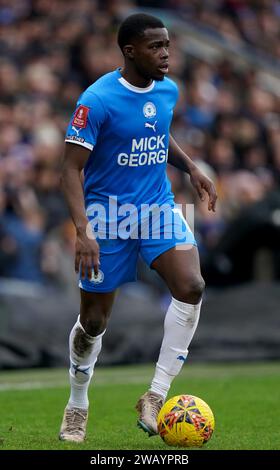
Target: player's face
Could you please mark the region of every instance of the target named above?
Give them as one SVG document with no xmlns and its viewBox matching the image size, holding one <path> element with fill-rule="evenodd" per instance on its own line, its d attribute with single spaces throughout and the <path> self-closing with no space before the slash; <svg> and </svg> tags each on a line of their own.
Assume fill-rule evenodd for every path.
<svg viewBox="0 0 280 470">
<path fill-rule="evenodd" d="M 147 79 L 163 80 L 165 75 L 168 73 L 169 43 L 170 43 L 167 28 L 150 28 L 145 30 L 143 38 L 134 44 L 134 64 L 137 71 L 141 76 Z"/>
</svg>

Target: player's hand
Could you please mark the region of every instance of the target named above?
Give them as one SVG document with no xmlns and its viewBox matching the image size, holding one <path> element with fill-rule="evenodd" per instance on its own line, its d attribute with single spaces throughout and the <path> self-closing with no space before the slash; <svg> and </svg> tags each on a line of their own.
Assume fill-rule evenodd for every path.
<svg viewBox="0 0 280 470">
<path fill-rule="evenodd" d="M 198 194 L 201 201 L 205 201 L 205 193 L 208 194 L 208 210 L 215 212 L 216 203 L 217 199 L 217 193 L 214 185 L 210 178 L 207 177 L 198 167 L 194 166 L 190 172 L 190 179 L 192 184 L 196 190 Z"/>
<path fill-rule="evenodd" d="M 79 270 L 80 272 L 82 280 L 86 278 L 91 279 L 92 275 L 92 267 L 96 276 L 98 274 L 99 264 L 99 246 L 96 240 L 88 237 L 86 231 L 77 231 L 76 245 L 75 252 L 75 270 L 78 274 Z"/>
</svg>

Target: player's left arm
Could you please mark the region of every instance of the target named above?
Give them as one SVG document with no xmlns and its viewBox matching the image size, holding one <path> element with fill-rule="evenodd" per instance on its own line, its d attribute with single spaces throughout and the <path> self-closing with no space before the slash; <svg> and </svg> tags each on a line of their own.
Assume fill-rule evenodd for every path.
<svg viewBox="0 0 280 470">
<path fill-rule="evenodd" d="M 207 177 L 195 164 L 188 155 L 184 153 L 171 135 L 169 137 L 169 142 L 168 163 L 177 168 L 189 174 L 191 182 L 198 194 L 200 199 L 204 202 L 205 196 L 205 191 L 208 195 L 208 210 L 215 212 L 215 209 L 217 197 L 217 193 L 214 185 L 210 178 Z"/>
</svg>

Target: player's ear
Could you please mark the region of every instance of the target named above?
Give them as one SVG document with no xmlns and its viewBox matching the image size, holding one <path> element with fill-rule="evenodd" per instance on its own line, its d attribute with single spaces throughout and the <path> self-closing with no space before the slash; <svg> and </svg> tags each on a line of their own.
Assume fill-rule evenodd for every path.
<svg viewBox="0 0 280 470">
<path fill-rule="evenodd" d="M 130 59 L 133 59 L 134 57 L 134 46 L 132 45 L 127 45 L 123 47 L 123 52 L 124 56 Z"/>
</svg>

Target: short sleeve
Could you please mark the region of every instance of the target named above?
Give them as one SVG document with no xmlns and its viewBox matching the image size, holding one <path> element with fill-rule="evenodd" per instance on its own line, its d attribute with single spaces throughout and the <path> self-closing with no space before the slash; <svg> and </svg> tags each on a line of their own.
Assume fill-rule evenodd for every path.
<svg viewBox="0 0 280 470">
<path fill-rule="evenodd" d="M 80 145 L 87 148 L 92 151 L 96 143 L 100 129 L 106 118 L 105 110 L 103 104 L 98 96 L 93 93 L 85 91 L 80 97 L 77 103 L 77 105 L 69 123 L 66 133 L 65 142 L 68 142 Z"/>
</svg>

